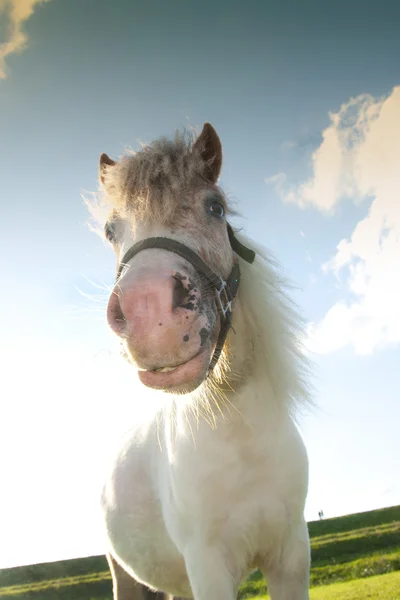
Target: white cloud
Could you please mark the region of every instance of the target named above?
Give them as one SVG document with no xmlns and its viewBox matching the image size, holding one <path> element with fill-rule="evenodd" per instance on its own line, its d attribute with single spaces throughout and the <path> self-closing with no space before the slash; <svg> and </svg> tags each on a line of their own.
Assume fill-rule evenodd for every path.
<svg viewBox="0 0 400 600">
<path fill-rule="evenodd" d="M 6 79 L 6 68 L 5 61 L 8 56 L 15 53 L 20 53 L 24 51 L 28 44 L 28 38 L 26 34 L 23 30 L 24 23 L 30 18 L 34 11 L 36 6 L 51 0 L 0 0 L 0 14 L 4 11 L 7 15 L 9 23 L 8 32 L 8 37 L 7 41 L 0 43 L 0 79 Z"/>
<path fill-rule="evenodd" d="M 320 322 L 311 324 L 309 330 L 309 348 L 317 352 L 325 353 L 350 345 L 359 354 L 369 354 L 377 349 L 400 343 L 400 86 L 394 88 L 388 97 L 376 100 L 367 94 L 353 99 L 341 107 L 338 113 L 330 115 L 331 124 L 323 133 L 323 141 L 312 157 L 313 175 L 308 181 L 296 187 L 287 186 L 287 178 L 282 173 L 274 177 L 277 190 L 285 201 L 297 203 L 300 207 L 313 206 L 321 211 L 333 213 L 336 206 L 346 197 L 356 202 L 367 199 L 371 202 L 367 216 L 359 221 L 349 239 L 339 241 L 336 254 L 322 268 L 327 273 L 343 274 L 341 278 L 345 285 L 346 297 L 332 306 Z"/>
</svg>

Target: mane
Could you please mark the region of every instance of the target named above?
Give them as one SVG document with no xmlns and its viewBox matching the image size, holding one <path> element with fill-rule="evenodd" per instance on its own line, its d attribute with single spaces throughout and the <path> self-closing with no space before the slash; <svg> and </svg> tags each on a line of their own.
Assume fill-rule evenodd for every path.
<svg viewBox="0 0 400 600">
<path fill-rule="evenodd" d="M 104 187 L 107 191 L 107 204 L 119 213 L 134 212 L 140 219 L 169 220 L 177 206 L 176 198 L 185 198 L 204 178 L 204 173 L 207 165 L 201 157 L 199 148 L 193 148 L 194 134 L 184 129 L 183 133 L 176 131 L 174 139 L 162 137 L 148 144 L 143 144 L 140 151 L 127 150 L 115 167 L 106 170 Z"/>
<path fill-rule="evenodd" d="M 310 364 L 303 346 L 305 323 L 296 305 L 290 298 L 287 292 L 294 288 L 292 284 L 280 274 L 279 264 L 266 249 L 241 233 L 235 232 L 236 239 L 256 252 L 256 259 L 252 265 L 240 259 L 241 279 L 238 295 L 246 324 L 246 330 L 250 335 L 254 348 L 251 365 L 252 373 L 265 379 L 265 393 L 272 408 L 277 410 L 286 408 L 294 419 L 302 409 L 312 406 L 310 382 Z M 200 393 L 203 397 L 215 391 L 229 375 L 229 348 L 230 332 L 223 352 L 214 374 L 205 384 L 204 390 L 200 388 Z"/>
</svg>

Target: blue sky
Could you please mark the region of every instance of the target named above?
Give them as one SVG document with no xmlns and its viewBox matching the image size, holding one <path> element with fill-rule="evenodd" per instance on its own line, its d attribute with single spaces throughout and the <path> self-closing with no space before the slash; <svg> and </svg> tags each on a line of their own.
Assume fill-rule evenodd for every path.
<svg viewBox="0 0 400 600">
<path fill-rule="evenodd" d="M 26 2 L 0 0 L 0 40 L 10 45 L 0 48 L 0 127 L 2 242 L 0 261 L 4 291 L 0 298 L 1 362 L 4 369 L 0 427 L 1 472 L 5 491 L 0 497 L 0 567 L 104 552 L 98 526 L 97 496 L 107 455 L 133 414 L 130 371 L 123 365 L 102 313 L 114 272 L 113 255 L 105 243 L 87 229 L 87 211 L 79 194 L 97 190 L 97 161 L 102 150 L 117 159 L 125 147 L 173 133 L 176 128 L 213 123 L 225 148 L 221 182 L 244 217 L 235 221 L 251 236 L 271 249 L 297 287 L 293 294 L 310 324 L 309 345 L 316 363 L 316 412 L 301 419 L 301 429 L 309 451 L 311 475 L 306 517 L 315 520 L 320 509 L 331 516 L 400 503 L 399 379 L 397 369 L 400 357 L 400 245 L 399 178 L 400 132 L 399 3 L 383 1 L 370 8 L 363 2 L 246 2 L 121 1 L 85 0 Z"/>
</svg>

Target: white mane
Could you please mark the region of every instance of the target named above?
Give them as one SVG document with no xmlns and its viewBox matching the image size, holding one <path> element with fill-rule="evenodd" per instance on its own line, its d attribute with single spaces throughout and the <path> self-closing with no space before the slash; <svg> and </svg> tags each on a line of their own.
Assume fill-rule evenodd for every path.
<svg viewBox="0 0 400 600">
<path fill-rule="evenodd" d="M 299 407 L 311 404 L 309 381 L 309 363 L 302 343 L 304 327 L 304 323 L 295 304 L 285 292 L 293 286 L 279 274 L 279 265 L 267 249 L 241 234 L 235 233 L 237 239 L 243 244 L 256 252 L 256 259 L 252 265 L 240 260 L 241 276 L 239 295 L 245 317 L 255 345 L 255 359 L 258 363 L 256 368 L 264 369 L 271 386 L 276 402 L 285 404 L 292 414 Z"/>
</svg>

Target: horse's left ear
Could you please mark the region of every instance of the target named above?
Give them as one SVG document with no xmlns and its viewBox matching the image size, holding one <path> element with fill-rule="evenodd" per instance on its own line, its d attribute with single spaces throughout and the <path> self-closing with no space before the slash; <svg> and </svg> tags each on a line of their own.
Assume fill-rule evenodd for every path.
<svg viewBox="0 0 400 600">
<path fill-rule="evenodd" d="M 106 154 L 102 153 L 99 160 L 99 174 L 100 180 L 103 185 L 105 185 L 105 175 L 107 168 L 108 167 L 116 165 L 117 163 L 113 160 Z"/>
<path fill-rule="evenodd" d="M 201 133 L 194 144 L 193 149 L 197 150 L 202 158 L 206 165 L 205 176 L 212 183 L 216 183 L 219 176 L 222 164 L 222 146 L 219 138 L 215 130 L 210 123 L 205 123 Z"/>
</svg>

